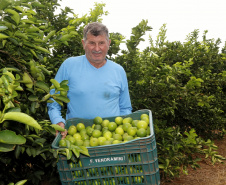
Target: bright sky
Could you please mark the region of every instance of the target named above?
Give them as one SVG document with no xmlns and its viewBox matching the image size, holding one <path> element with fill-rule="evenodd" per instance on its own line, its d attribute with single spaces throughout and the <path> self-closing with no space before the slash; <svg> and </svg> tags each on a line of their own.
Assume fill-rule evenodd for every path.
<svg viewBox="0 0 226 185">
<path fill-rule="evenodd" d="M 223 46 L 226 40 L 226 12 L 225 8 L 226 2 L 225 0 L 158 0 L 63 0 L 58 3 L 60 3 L 62 8 L 67 6 L 74 10 L 75 14 L 83 15 L 89 13 L 90 9 L 94 7 L 94 3 L 106 3 L 104 10 L 109 12 L 108 16 L 103 16 L 103 22 L 108 28 L 110 32 L 118 32 L 125 36 L 127 40 L 131 35 L 131 29 L 139 24 L 142 19 L 148 20 L 148 25 L 152 27 L 152 31 L 148 32 L 144 38 L 146 41 L 139 46 L 141 50 L 149 45 L 148 39 L 150 34 L 155 42 L 160 28 L 163 24 L 166 24 L 167 31 L 166 35 L 168 41 L 179 41 L 184 42 L 187 35 L 196 29 L 200 30 L 199 37 L 201 41 L 204 30 L 208 30 L 207 39 L 214 39 L 220 38 L 223 43 L 219 46 Z"/>
</svg>

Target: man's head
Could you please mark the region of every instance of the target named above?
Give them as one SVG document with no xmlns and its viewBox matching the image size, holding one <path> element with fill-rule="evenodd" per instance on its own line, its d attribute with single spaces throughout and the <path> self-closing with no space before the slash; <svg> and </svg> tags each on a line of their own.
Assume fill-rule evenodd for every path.
<svg viewBox="0 0 226 185">
<path fill-rule="evenodd" d="M 109 35 L 108 28 L 104 25 L 102 23 L 96 22 L 94 22 L 89 24 L 84 28 L 83 33 L 83 40 L 86 41 L 87 37 L 87 36 L 89 33 L 94 36 L 105 35 L 108 40 L 109 40 Z"/>
<path fill-rule="evenodd" d="M 97 68 L 101 67 L 105 64 L 106 60 L 106 56 L 111 42 L 109 39 L 109 37 L 108 30 L 106 26 L 100 23 L 98 23 L 94 22 L 96 23 L 91 23 L 87 25 L 84 29 L 84 34 L 82 42 L 84 50 L 85 50 L 86 56 L 88 60 L 91 64 Z"/>
</svg>

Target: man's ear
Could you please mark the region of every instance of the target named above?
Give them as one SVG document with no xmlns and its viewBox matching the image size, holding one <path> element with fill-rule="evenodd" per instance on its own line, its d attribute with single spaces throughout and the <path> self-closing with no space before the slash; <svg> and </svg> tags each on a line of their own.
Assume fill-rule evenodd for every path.
<svg viewBox="0 0 226 185">
<path fill-rule="evenodd" d="M 109 47 L 111 43 L 111 42 L 110 38 L 109 41 Z"/>
<path fill-rule="evenodd" d="M 83 49 L 85 49 L 85 43 L 84 39 L 82 39 Z"/>
</svg>

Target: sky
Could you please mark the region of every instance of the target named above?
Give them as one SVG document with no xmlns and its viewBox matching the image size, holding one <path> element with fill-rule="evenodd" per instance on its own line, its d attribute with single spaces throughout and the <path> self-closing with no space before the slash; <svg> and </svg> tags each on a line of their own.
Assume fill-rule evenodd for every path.
<svg viewBox="0 0 226 185">
<path fill-rule="evenodd" d="M 152 30 L 143 37 L 146 40 L 138 46 L 141 50 L 149 46 L 149 35 L 155 41 L 161 27 L 166 24 L 167 33 L 166 31 L 167 40 L 172 41 L 178 41 L 185 42 L 187 35 L 197 29 L 199 30 L 199 40 L 202 40 L 202 37 L 204 30 L 208 30 L 207 37 L 209 39 L 216 39 L 220 38 L 222 42 L 221 47 L 225 44 L 226 38 L 226 12 L 225 8 L 226 2 L 225 0 L 157 0 L 63 0 L 58 3 L 60 3 L 62 8 L 67 6 L 74 10 L 74 13 L 80 16 L 87 14 L 94 6 L 95 2 L 100 3 L 105 3 L 104 11 L 108 11 L 110 13 L 106 16 L 102 16 L 103 20 L 102 23 L 106 25 L 110 32 L 119 32 L 128 39 L 131 35 L 132 28 L 138 25 L 143 19 L 148 21 L 148 25 L 152 27 Z"/>
</svg>

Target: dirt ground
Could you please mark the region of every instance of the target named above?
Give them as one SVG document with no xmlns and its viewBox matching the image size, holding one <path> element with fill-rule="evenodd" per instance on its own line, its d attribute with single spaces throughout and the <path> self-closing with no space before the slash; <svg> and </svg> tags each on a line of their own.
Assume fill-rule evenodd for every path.
<svg viewBox="0 0 226 185">
<path fill-rule="evenodd" d="M 224 159 L 224 163 L 218 163 L 214 165 L 207 161 L 202 161 L 199 163 L 201 167 L 195 170 L 191 168 L 189 168 L 189 174 L 187 175 L 182 175 L 178 178 L 175 179 L 171 182 L 161 182 L 161 185 L 226 185 L 226 162 Z M 224 157 L 226 158 L 226 138 L 225 136 L 223 140 L 216 140 L 215 143 L 218 147 L 218 153 Z"/>
</svg>

